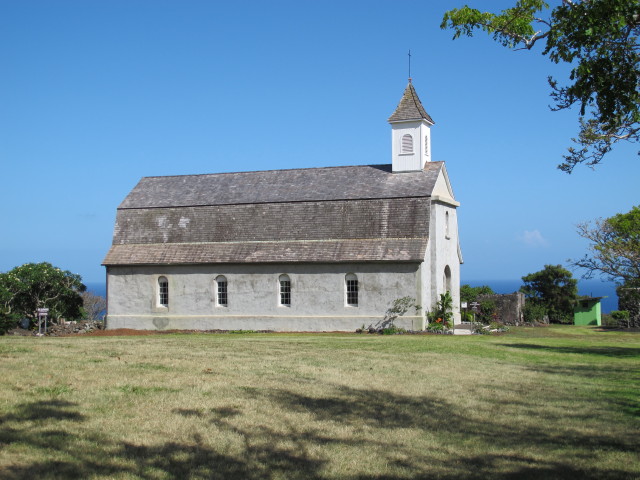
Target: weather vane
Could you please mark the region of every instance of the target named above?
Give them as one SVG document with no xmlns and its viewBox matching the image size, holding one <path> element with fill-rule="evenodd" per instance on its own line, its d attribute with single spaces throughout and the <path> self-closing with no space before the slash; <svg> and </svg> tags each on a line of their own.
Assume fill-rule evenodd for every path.
<svg viewBox="0 0 640 480">
<path fill-rule="evenodd" d="M 412 80 L 411 77 L 411 52 L 409 48 L 408 57 L 408 68 L 409 78 L 409 82 L 410 84 Z"/>
</svg>

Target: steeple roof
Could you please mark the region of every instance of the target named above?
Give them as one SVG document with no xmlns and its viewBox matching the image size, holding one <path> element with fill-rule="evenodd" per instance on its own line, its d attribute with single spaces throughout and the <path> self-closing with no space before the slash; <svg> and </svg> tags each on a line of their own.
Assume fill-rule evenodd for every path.
<svg viewBox="0 0 640 480">
<path fill-rule="evenodd" d="M 432 124 L 436 124 L 423 107 L 417 94 L 410 80 L 395 111 L 388 119 L 390 123 L 398 121 L 413 120 L 423 119 Z"/>
</svg>

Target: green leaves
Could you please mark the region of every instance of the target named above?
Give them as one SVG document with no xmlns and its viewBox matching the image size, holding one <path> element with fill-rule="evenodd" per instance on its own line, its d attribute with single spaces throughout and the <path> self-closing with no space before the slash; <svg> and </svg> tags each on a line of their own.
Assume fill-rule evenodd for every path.
<svg viewBox="0 0 640 480">
<path fill-rule="evenodd" d="M 520 46 L 527 48 L 534 44 L 537 33 L 534 24 L 543 21 L 534 16 L 540 11 L 549 7 L 543 0 L 519 0 L 513 8 L 503 10 L 499 15 L 488 12 L 482 12 L 476 9 L 465 6 L 459 9 L 454 9 L 445 13 L 441 24 L 442 29 L 450 28 L 454 30 L 454 40 L 462 35 L 473 36 L 474 30 L 479 29 L 493 35 L 494 40 L 506 47 L 513 48 Z"/>
<path fill-rule="evenodd" d="M 64 271 L 46 262 L 40 263 L 30 263 L 17 267 L 6 273 L 0 274 L 0 302 L 4 309 L 33 319 L 37 308 L 49 308 L 49 314 L 51 318 L 79 318 L 81 313 L 82 300 L 79 294 L 87 289 L 82 283 L 80 275 L 74 274 L 68 271 Z"/>
<path fill-rule="evenodd" d="M 566 323 L 572 319 L 574 303 L 577 297 L 577 280 L 572 278 L 572 273 L 564 268 L 560 265 L 545 265 L 543 270 L 522 277 L 524 284 L 519 290 L 526 295 L 527 300 L 544 307 L 551 322 Z"/>
<path fill-rule="evenodd" d="M 636 206 L 626 213 L 616 215 L 607 219 L 599 219 L 592 223 L 586 222 L 578 225 L 578 234 L 592 243 L 589 248 L 590 253 L 581 259 L 571 261 L 571 265 L 586 270 L 585 277 L 589 278 L 595 274 L 599 274 L 619 283 L 624 284 L 640 284 L 640 206 Z"/>
<path fill-rule="evenodd" d="M 519 0 L 514 7 L 496 14 L 465 7 L 445 12 L 441 27 L 454 29 L 454 39 L 464 34 L 471 37 L 477 28 L 491 34 L 497 42 L 506 47 L 531 49 L 536 42 L 545 38 L 546 44 L 542 53 L 555 63 L 568 63 L 572 65 L 567 85 L 559 86 L 557 80 L 548 78 L 554 103 L 552 110 L 561 110 L 579 106 L 579 135 L 571 140 L 578 146 L 569 148 L 558 168 L 569 173 L 579 164 L 590 166 L 598 165 L 619 141 L 639 142 L 640 136 L 640 48 L 638 41 L 640 34 L 640 2 L 636 0 L 577 0 L 565 2 L 549 11 L 548 3 L 538 0 Z"/>
</svg>

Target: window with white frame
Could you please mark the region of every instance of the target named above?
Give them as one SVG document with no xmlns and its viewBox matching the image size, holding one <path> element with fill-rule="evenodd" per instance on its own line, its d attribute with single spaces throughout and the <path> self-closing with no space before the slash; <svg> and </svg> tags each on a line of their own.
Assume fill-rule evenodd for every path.
<svg viewBox="0 0 640 480">
<path fill-rule="evenodd" d="M 428 156 L 429 154 L 429 149 L 428 136 L 425 136 L 424 139 L 424 143 L 425 147 L 424 150 L 425 156 Z"/>
<path fill-rule="evenodd" d="M 216 287 L 216 306 L 228 306 L 228 285 L 226 277 L 222 275 L 216 277 L 215 281 Z"/>
<path fill-rule="evenodd" d="M 401 145 L 401 153 L 404 154 L 412 154 L 413 152 L 413 139 L 411 135 L 410 134 L 406 134 L 402 136 Z"/>
<path fill-rule="evenodd" d="M 166 277 L 163 276 L 158 278 L 158 304 L 163 307 L 169 307 L 169 288 L 168 281 Z"/>
<path fill-rule="evenodd" d="M 358 306 L 358 293 L 359 289 L 357 275 L 350 273 L 345 276 L 346 298 L 346 304 L 349 306 Z"/>
<path fill-rule="evenodd" d="M 291 281 L 288 275 L 282 274 L 279 278 L 279 304 L 282 306 L 291 306 Z"/>
</svg>

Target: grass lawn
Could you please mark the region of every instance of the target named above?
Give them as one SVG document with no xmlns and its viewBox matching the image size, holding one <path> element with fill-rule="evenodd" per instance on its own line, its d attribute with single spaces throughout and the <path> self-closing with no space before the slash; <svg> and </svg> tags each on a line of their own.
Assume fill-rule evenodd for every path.
<svg viewBox="0 0 640 480">
<path fill-rule="evenodd" d="M 407 478 L 550 479 L 557 478 L 598 479 L 640 478 L 640 333 L 598 332 L 591 327 L 518 328 L 503 336 L 384 336 L 345 334 L 177 334 L 134 337 L 0 338 L 0 479 L 92 478 L 139 479 L 191 478 L 250 479 L 402 479 Z"/>
</svg>

